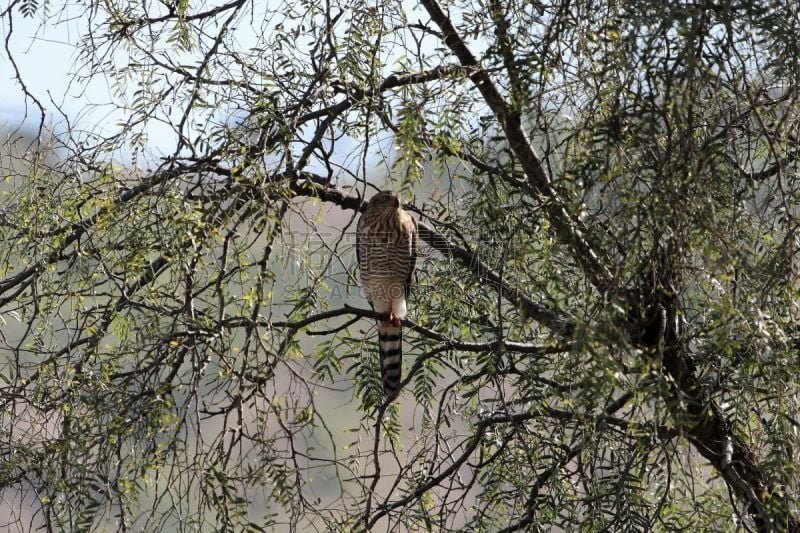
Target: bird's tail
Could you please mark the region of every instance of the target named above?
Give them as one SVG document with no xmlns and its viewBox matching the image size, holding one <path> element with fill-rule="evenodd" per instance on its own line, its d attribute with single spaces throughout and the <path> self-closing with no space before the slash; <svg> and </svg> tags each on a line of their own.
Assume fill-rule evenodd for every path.
<svg viewBox="0 0 800 533">
<path fill-rule="evenodd" d="M 401 376 L 402 358 L 402 328 L 387 321 L 378 321 L 378 338 L 381 372 L 384 395 L 389 401 L 395 398 L 399 392 Z"/>
</svg>

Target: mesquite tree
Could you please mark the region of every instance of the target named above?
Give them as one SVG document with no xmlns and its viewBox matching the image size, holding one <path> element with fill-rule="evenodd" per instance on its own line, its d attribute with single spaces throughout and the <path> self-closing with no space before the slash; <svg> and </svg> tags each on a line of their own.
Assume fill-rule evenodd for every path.
<svg viewBox="0 0 800 533">
<path fill-rule="evenodd" d="M 13 0 L 2 11 L 6 56 L 32 118 L 41 117 L 38 142 L 9 142 L 0 207 L 0 417 L 0 513 L 18 528 L 160 530 L 560 530 L 799 530 L 798 338 L 798 92 L 800 17 L 797 2 L 600 0 L 360 2 L 355 0 L 86 2 L 78 4 Z M 419 221 L 422 249 L 405 327 L 402 392 L 390 405 L 382 397 L 373 314 L 357 289 L 353 233 L 363 202 L 382 187 L 400 190 Z M 43 28 L 79 27 L 72 88 L 102 82 L 113 92 L 107 121 L 94 112 L 71 116 L 24 76 L 14 28 L 24 17 L 39 17 Z M 53 115 L 70 128 L 45 132 Z"/>
</svg>

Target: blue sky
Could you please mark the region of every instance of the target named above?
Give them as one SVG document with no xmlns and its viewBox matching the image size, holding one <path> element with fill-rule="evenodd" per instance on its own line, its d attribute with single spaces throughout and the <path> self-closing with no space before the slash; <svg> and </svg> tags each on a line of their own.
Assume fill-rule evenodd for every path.
<svg viewBox="0 0 800 533">
<path fill-rule="evenodd" d="M 78 47 L 87 31 L 87 17 L 72 12 L 67 8 L 45 23 L 43 12 L 27 18 L 17 11 L 13 12 L 13 28 L 9 48 L 27 88 L 41 103 L 47 112 L 44 123 L 46 128 L 57 134 L 63 134 L 68 127 L 63 115 L 67 115 L 71 128 L 94 131 L 103 130 L 109 131 L 125 111 L 115 102 L 104 76 L 97 76 L 88 81 L 75 81 L 74 74 L 78 68 Z M 19 83 L 14 76 L 14 70 L 6 51 L 0 47 L 0 130 L 12 131 L 20 127 L 22 133 L 35 135 L 41 119 L 40 111 L 33 101 L 26 98 Z M 152 143 L 172 143 L 166 127 L 162 133 L 154 126 L 148 133 Z M 9 31 L 9 21 L 6 15 L 0 19 L 0 35 L 4 41 Z M 79 14 L 86 8 L 72 6 Z"/>
<path fill-rule="evenodd" d="M 61 112 L 67 115 L 71 127 L 78 130 L 97 132 L 101 130 L 111 132 L 116 123 L 125 116 L 124 103 L 114 99 L 107 82 L 101 74 L 87 82 L 74 80 L 74 73 L 80 65 L 78 55 L 82 37 L 88 33 L 85 6 L 72 4 L 50 8 L 55 11 L 46 22 L 42 7 L 33 17 L 25 18 L 17 9 L 12 13 L 13 31 L 9 45 L 23 80 L 27 87 L 46 109 L 45 128 L 61 135 L 68 129 Z M 26 99 L 21 87 L 14 77 L 14 70 L 5 50 L 0 49 L 0 131 L 9 132 L 21 127 L 21 133 L 35 134 L 41 117 L 39 110 L 33 101 Z M 147 125 L 148 147 L 156 157 L 169 153 L 175 142 L 174 133 L 169 126 L 154 121 Z M 344 138 L 337 145 L 337 149 L 342 150 L 343 164 L 354 171 L 358 166 L 358 159 L 347 158 L 346 154 L 358 150 L 359 142 L 354 139 Z M 378 144 L 384 156 L 371 155 L 371 165 L 380 165 L 383 157 L 391 157 L 393 143 L 389 137 Z M 9 30 L 9 19 L 7 15 L 0 18 L 0 36 L 4 40 Z M 131 160 L 122 152 L 113 155 L 118 162 L 127 163 Z M 240 40 L 247 37 L 248 24 L 242 24 Z M 312 164 L 309 170 L 325 172 L 325 168 Z"/>
<path fill-rule="evenodd" d="M 68 74 L 75 57 L 75 48 L 73 44 L 79 37 L 78 21 L 67 22 L 59 25 L 44 25 L 40 15 L 25 19 L 19 12 L 13 12 L 13 31 L 9 45 L 26 86 L 42 103 L 47 109 L 55 103 L 71 114 L 85 106 L 87 99 L 95 96 L 97 88 L 92 86 L 82 94 L 76 89 L 69 90 Z M 26 112 L 26 99 L 19 84 L 14 78 L 13 67 L 4 50 L 0 58 L 0 125 L 12 129 L 21 125 Z M 27 106 L 28 118 L 25 125 L 30 128 L 36 128 L 40 119 L 39 109 L 29 100 Z M 0 32 L 4 39 L 9 31 L 8 17 L 0 19 Z M 46 117 L 46 123 L 59 127 L 54 116 Z"/>
</svg>

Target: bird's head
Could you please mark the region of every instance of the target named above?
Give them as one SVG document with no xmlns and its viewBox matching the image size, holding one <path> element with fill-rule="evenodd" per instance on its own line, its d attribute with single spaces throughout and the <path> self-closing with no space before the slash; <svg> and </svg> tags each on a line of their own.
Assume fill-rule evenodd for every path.
<svg viewBox="0 0 800 533">
<path fill-rule="evenodd" d="M 379 209 L 401 208 L 401 201 L 399 193 L 392 191 L 381 191 L 370 199 L 367 208 L 368 209 L 376 208 Z"/>
</svg>

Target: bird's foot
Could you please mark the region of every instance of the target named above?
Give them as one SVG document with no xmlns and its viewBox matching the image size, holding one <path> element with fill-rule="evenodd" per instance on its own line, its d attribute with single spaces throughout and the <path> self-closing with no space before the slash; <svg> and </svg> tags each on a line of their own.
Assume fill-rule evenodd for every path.
<svg viewBox="0 0 800 533">
<path fill-rule="evenodd" d="M 397 327 L 401 327 L 401 318 L 392 312 L 389 313 L 388 321 L 392 324 Z"/>
</svg>

